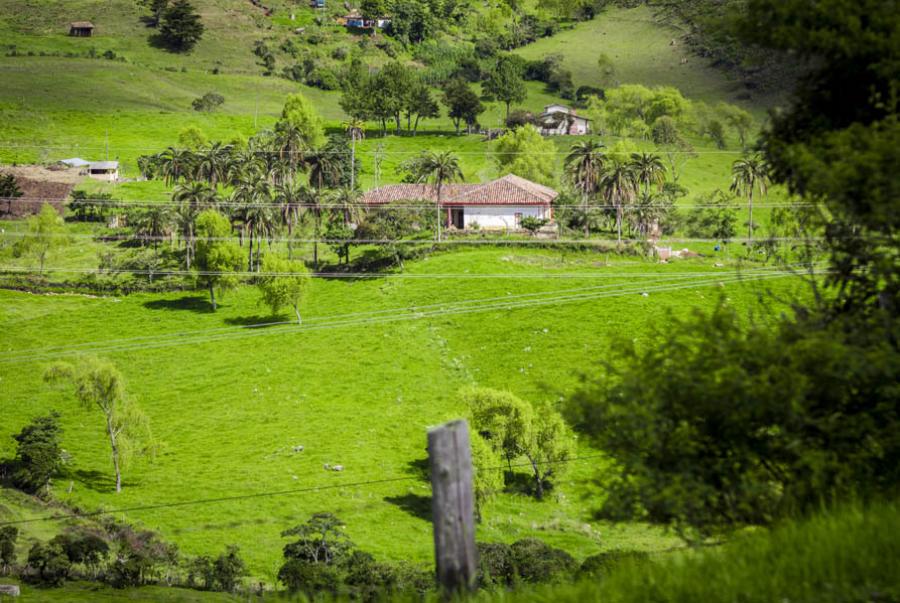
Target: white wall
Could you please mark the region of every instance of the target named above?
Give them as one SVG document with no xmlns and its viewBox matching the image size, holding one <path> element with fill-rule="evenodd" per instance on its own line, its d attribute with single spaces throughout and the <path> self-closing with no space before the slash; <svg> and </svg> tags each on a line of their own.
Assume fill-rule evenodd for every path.
<svg viewBox="0 0 900 603">
<path fill-rule="evenodd" d="M 515 214 L 519 213 L 523 216 L 533 216 L 539 218 L 550 218 L 550 207 L 534 206 L 463 206 L 464 225 L 467 230 L 473 228 L 473 223 L 477 223 L 481 229 L 507 229 L 511 230 L 516 228 Z"/>
</svg>

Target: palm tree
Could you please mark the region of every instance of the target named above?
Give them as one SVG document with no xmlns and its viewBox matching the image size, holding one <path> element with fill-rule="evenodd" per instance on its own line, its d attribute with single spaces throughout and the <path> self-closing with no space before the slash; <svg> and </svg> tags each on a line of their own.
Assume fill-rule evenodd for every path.
<svg viewBox="0 0 900 603">
<path fill-rule="evenodd" d="M 305 198 L 305 186 L 299 181 L 293 180 L 289 180 L 275 186 L 275 201 L 280 205 L 280 221 L 287 228 L 288 238 L 288 247 L 289 259 L 292 259 L 293 247 L 292 237 L 294 225 L 299 217 L 299 210 Z"/>
<path fill-rule="evenodd" d="M 753 195 L 756 188 L 762 196 L 766 195 L 769 182 L 767 162 L 759 156 L 742 158 L 735 161 L 732 166 L 732 182 L 730 190 L 741 196 L 746 195 L 748 199 L 749 220 L 748 225 L 748 239 L 751 246 L 753 238 Z"/>
<path fill-rule="evenodd" d="M 303 205 L 305 208 L 305 215 L 312 215 L 314 226 L 314 265 L 317 271 L 319 267 L 318 254 L 318 245 L 321 229 L 323 209 L 324 202 L 328 199 L 321 189 L 309 187 L 303 188 Z"/>
<path fill-rule="evenodd" d="M 358 118 L 350 117 L 343 125 L 348 137 L 353 141 L 363 140 L 365 136 L 366 125 L 364 121 Z"/>
<path fill-rule="evenodd" d="M 208 182 L 211 188 L 215 189 L 218 183 L 226 179 L 232 148 L 219 142 L 215 142 L 207 148 L 196 153 L 196 161 L 194 167 L 194 178 L 197 180 L 204 180 Z"/>
<path fill-rule="evenodd" d="M 178 149 L 170 147 L 158 155 L 158 173 L 163 177 L 166 184 L 171 185 L 182 179 L 186 179 L 192 170 L 195 159 L 194 153 L 187 149 Z"/>
<path fill-rule="evenodd" d="M 333 186 L 341 180 L 342 164 L 339 156 L 326 147 L 313 154 L 309 155 L 305 158 L 305 162 L 309 168 L 309 184 L 319 190 L 324 188 Z"/>
<path fill-rule="evenodd" d="M 260 242 L 257 235 L 270 234 L 274 218 L 270 205 L 272 201 L 272 194 L 271 187 L 268 181 L 257 173 L 250 172 L 235 183 L 231 201 L 238 206 L 234 213 L 242 222 L 242 231 L 248 231 L 249 236 L 248 268 L 251 272 L 254 266 L 253 261 L 254 239 L 257 243 L 257 259 L 260 255 L 259 250 Z"/>
<path fill-rule="evenodd" d="M 306 136 L 303 130 L 289 121 L 286 120 L 278 122 L 273 141 L 275 153 L 272 155 L 283 161 L 289 166 L 290 172 L 295 172 L 298 166 L 304 162 L 308 148 L 306 140 Z"/>
<path fill-rule="evenodd" d="M 137 236 L 142 242 L 152 241 L 154 249 L 158 249 L 158 244 L 161 239 L 170 235 L 173 218 L 172 212 L 168 205 L 162 204 L 149 206 L 149 208 L 137 214 L 132 222 Z"/>
<path fill-rule="evenodd" d="M 441 214 L 442 190 L 444 184 L 465 179 L 458 163 L 458 157 L 451 151 L 436 153 L 432 151 L 426 151 L 410 163 L 408 167 L 415 181 L 423 184 L 428 182 L 432 183 L 436 199 L 437 221 L 437 240 L 441 241 L 441 228 L 442 218 Z"/>
<path fill-rule="evenodd" d="M 654 185 L 661 187 L 665 180 L 666 169 L 660 156 L 653 153 L 642 153 L 631 153 L 631 164 L 634 170 L 637 182 L 642 187 L 645 194 L 649 193 L 651 186 Z"/>
<path fill-rule="evenodd" d="M 364 209 L 361 203 L 361 193 L 359 190 L 346 187 L 337 190 L 332 199 L 335 214 L 339 216 L 345 226 L 355 223 L 359 223 L 364 213 Z"/>
<path fill-rule="evenodd" d="M 566 172 L 569 178 L 580 194 L 582 201 L 582 207 L 584 215 L 584 235 L 589 236 L 588 204 L 590 197 L 596 193 L 608 158 L 603 152 L 604 144 L 590 140 L 574 143 L 565 159 Z"/>
<path fill-rule="evenodd" d="M 191 183 L 177 186 L 173 194 L 173 201 L 180 205 L 177 213 L 181 232 L 185 243 L 186 253 L 186 268 L 190 269 L 194 249 L 193 222 L 201 210 L 216 207 L 218 203 L 217 192 L 204 182 L 193 182 Z"/>
<path fill-rule="evenodd" d="M 614 159 L 604 172 L 599 183 L 599 187 L 606 201 L 616 209 L 617 239 L 620 244 L 622 240 L 622 225 L 624 213 L 624 208 L 633 198 L 638 187 L 635 171 L 630 163 Z"/>
</svg>

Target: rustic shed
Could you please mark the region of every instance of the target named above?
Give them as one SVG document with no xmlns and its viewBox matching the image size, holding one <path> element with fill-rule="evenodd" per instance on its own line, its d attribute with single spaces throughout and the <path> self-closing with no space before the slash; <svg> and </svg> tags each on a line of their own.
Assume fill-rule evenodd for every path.
<svg viewBox="0 0 900 603">
<path fill-rule="evenodd" d="M 94 26 L 90 21 L 78 21 L 70 23 L 69 36 L 80 37 L 92 37 Z"/>
</svg>

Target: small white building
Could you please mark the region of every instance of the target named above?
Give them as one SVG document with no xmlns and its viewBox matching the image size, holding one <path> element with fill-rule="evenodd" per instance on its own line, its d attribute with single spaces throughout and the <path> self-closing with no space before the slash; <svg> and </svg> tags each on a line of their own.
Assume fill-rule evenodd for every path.
<svg viewBox="0 0 900 603">
<path fill-rule="evenodd" d="M 549 220 L 553 218 L 552 202 L 558 195 L 558 191 L 511 174 L 490 182 L 481 184 L 445 184 L 442 188 L 441 208 L 444 213 L 444 226 L 461 230 L 483 229 L 508 231 L 521 228 L 521 219 L 526 216 Z M 370 190 L 363 197 L 363 202 L 374 207 L 397 201 L 418 200 L 436 202 L 434 186 L 427 184 L 395 184 Z"/>
<path fill-rule="evenodd" d="M 537 118 L 541 128 L 541 134 L 545 136 L 562 135 L 587 135 L 590 131 L 590 119 L 577 115 L 576 111 L 564 105 L 558 104 L 545 105 L 544 112 Z"/>
<path fill-rule="evenodd" d="M 87 172 L 90 177 L 99 180 L 114 182 L 118 180 L 119 174 L 119 165 L 117 161 L 101 161 L 99 162 L 91 162 L 87 168 Z"/>
</svg>

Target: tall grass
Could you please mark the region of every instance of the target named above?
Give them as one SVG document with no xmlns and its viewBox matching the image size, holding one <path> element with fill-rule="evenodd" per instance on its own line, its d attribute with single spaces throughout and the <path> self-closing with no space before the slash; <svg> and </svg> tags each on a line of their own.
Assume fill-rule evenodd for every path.
<svg viewBox="0 0 900 603">
<path fill-rule="evenodd" d="M 483 596 L 483 600 L 522 603 L 537 601 L 601 601 L 605 603 L 634 603 L 651 601 L 661 603 L 736 602 L 804 602 L 815 603 L 869 601 L 897 602 L 900 597 L 900 504 L 891 501 L 866 508 L 851 506 L 817 515 L 809 519 L 788 523 L 772 530 L 738 537 L 721 548 L 711 548 L 691 553 L 677 553 L 666 559 L 647 564 L 622 565 L 601 581 L 585 581 L 573 585 Z"/>
</svg>

